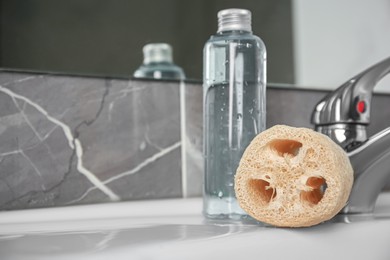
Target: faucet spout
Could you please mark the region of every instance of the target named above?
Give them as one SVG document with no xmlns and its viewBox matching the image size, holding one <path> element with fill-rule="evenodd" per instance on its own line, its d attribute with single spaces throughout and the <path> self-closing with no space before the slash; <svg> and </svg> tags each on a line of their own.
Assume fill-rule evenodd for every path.
<svg viewBox="0 0 390 260">
<path fill-rule="evenodd" d="M 334 91 L 330 93 L 317 104 L 312 114 L 311 122 L 315 125 L 316 130 L 329 136 L 344 149 L 348 151 L 352 150 L 355 146 L 367 140 L 366 127 L 370 122 L 370 116 L 372 92 L 378 81 L 390 72 L 390 57 L 389 57 L 360 73 L 346 82 Z"/>
<path fill-rule="evenodd" d="M 352 165 L 354 170 L 354 185 L 353 185 L 347 206 L 342 211 L 342 213 L 372 213 L 379 194 L 390 178 L 390 127 L 378 133 L 370 138 L 360 146 L 348 153 Z"/>
</svg>

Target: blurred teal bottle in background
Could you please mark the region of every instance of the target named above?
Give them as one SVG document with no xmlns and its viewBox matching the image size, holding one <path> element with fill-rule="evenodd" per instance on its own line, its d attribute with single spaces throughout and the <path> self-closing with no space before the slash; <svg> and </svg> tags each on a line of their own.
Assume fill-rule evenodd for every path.
<svg viewBox="0 0 390 260">
<path fill-rule="evenodd" d="M 143 48 L 144 60 L 142 65 L 134 72 L 133 76 L 134 78 L 155 79 L 180 80 L 185 80 L 185 75 L 182 69 L 173 63 L 172 47 L 168 44 L 164 43 L 152 43 L 144 46 Z"/>
</svg>

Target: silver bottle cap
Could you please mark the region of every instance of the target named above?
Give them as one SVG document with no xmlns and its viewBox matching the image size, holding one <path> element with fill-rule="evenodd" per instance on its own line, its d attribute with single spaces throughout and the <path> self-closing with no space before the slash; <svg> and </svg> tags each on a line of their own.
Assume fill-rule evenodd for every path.
<svg viewBox="0 0 390 260">
<path fill-rule="evenodd" d="M 252 32 L 251 23 L 251 13 L 249 10 L 243 9 L 226 9 L 218 12 L 218 32 L 236 30 L 241 30 L 245 31 Z"/>
<path fill-rule="evenodd" d="M 148 44 L 143 47 L 144 60 L 144 64 L 154 63 L 167 62 L 172 63 L 173 60 L 172 55 L 172 49 L 170 45 L 165 43 L 150 43 L 152 44 Z"/>
</svg>

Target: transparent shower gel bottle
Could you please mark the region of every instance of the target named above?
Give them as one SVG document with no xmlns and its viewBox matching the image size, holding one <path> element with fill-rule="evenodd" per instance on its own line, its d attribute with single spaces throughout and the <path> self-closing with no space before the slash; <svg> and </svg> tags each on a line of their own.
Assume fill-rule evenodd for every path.
<svg viewBox="0 0 390 260">
<path fill-rule="evenodd" d="M 244 211 L 240 208 L 235 197 L 234 186 L 234 176 L 244 151 L 254 137 L 265 129 L 266 115 L 266 50 L 264 44 L 260 38 L 252 34 L 251 25 L 251 11 L 240 9 L 228 9 L 218 12 L 218 32 L 207 41 L 204 48 L 203 80 L 204 112 L 204 142 L 205 176 L 203 202 L 203 214 L 209 218 L 225 218 L 236 219 L 246 215 Z"/>
</svg>

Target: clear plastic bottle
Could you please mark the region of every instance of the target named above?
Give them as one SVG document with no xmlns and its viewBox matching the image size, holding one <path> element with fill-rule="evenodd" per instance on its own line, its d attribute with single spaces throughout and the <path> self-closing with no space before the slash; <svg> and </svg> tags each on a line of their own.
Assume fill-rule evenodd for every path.
<svg viewBox="0 0 390 260">
<path fill-rule="evenodd" d="M 204 48 L 203 81 L 204 105 L 204 141 L 205 177 L 203 203 L 203 214 L 209 218 L 225 218 L 236 219 L 246 215 L 236 201 L 234 189 L 234 176 L 244 151 L 254 137 L 265 129 L 266 115 L 266 47 L 260 38 L 252 34 L 251 25 L 251 12 L 243 9 L 227 9 L 218 12 L 218 31 L 206 43 Z"/>
<path fill-rule="evenodd" d="M 172 49 L 170 45 L 165 43 L 152 43 L 144 46 L 143 48 L 144 60 L 142 65 L 134 72 L 133 77 L 135 78 L 158 79 L 181 80 L 185 79 L 185 75 L 182 69 L 173 63 L 172 53 Z"/>
</svg>

